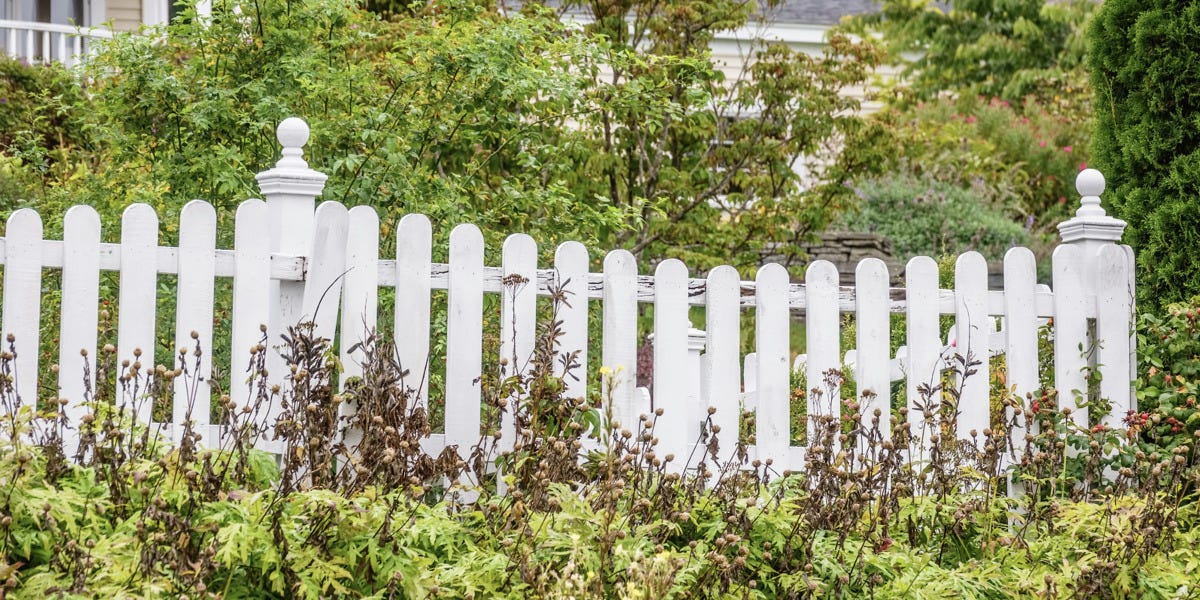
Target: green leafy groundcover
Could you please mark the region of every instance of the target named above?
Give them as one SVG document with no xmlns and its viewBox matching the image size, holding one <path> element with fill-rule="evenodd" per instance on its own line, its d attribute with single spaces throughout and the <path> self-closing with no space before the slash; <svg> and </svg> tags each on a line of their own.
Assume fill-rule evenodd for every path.
<svg viewBox="0 0 1200 600">
<path fill-rule="evenodd" d="M 712 581 L 716 564 L 706 557 L 722 527 L 719 515 L 699 513 L 683 522 L 642 524 L 608 547 L 597 542 L 605 533 L 606 518 L 565 485 L 551 490 L 560 505 L 557 511 L 533 511 L 527 517 L 529 532 L 518 529 L 498 535 L 490 515 L 504 511 L 506 501 L 495 497 L 466 510 L 447 503 L 407 505 L 389 540 L 379 533 L 388 526 L 389 504 L 403 502 L 401 494 L 362 493 L 348 499 L 328 490 L 310 490 L 281 497 L 269 491 L 246 492 L 200 505 L 188 516 L 196 526 L 183 542 L 211 548 L 211 572 L 192 588 L 200 597 L 205 589 L 226 598 L 304 598 L 376 596 L 380 598 L 528 598 L 535 588 L 561 598 L 589 598 L 604 573 L 615 576 L 602 595 L 611 598 L 683 598 L 702 595 L 761 598 L 826 589 L 848 573 L 847 563 L 857 559 L 876 584 L 845 589 L 848 595 L 864 594 L 869 587 L 881 598 L 1022 598 L 1034 594 L 1066 596 L 1096 556 L 1088 542 L 1108 535 L 1111 524 L 1125 520 L 1097 503 L 1067 503 L 1059 507 L 1070 526 L 1017 544 L 1002 537 L 965 562 L 944 559 L 935 544 L 913 546 L 900 539 L 885 547 L 868 544 L 857 535 L 840 543 L 836 532 L 817 532 L 811 569 L 776 570 L 766 548 L 785 546 L 803 497 L 746 511 L 753 525 L 746 532 L 746 579 L 727 591 L 696 589 L 697 582 Z M 91 469 L 76 469 L 56 486 L 38 485 L 25 479 L 12 500 L 14 519 L 6 548 L 13 593 L 22 597 L 165 596 L 179 594 L 178 574 L 144 574 L 138 530 L 144 521 L 138 513 L 117 520 L 100 511 L 114 509 Z M 1139 564 L 1119 564 L 1108 575 L 1116 598 L 1140 592 L 1151 598 L 1192 598 L 1199 561 L 1195 528 L 1176 534 L 1177 551 L 1157 553 Z M 186 489 L 167 487 L 161 496 L 168 512 L 179 518 L 188 502 Z M 280 510 L 283 549 L 277 543 L 269 515 Z M 900 510 L 914 514 L 935 509 L 930 502 L 911 502 Z M 1120 511 L 1146 510 L 1140 499 L 1120 504 Z M 533 584 L 522 580 L 520 566 L 537 571 Z M 677 530 L 665 544 L 655 544 L 665 528 Z M 5 462 L 5 475 L 12 476 L 12 460 Z M 72 565 L 71 540 L 78 554 Z"/>
<path fill-rule="evenodd" d="M 0 354 L 0 581 L 4 595 L 19 598 L 1043 598 L 1195 598 L 1200 557 L 1196 498 L 1200 461 L 1193 448 L 1200 435 L 1172 437 L 1170 447 L 1097 426 L 1080 428 L 1046 389 L 1029 407 L 1005 397 L 1006 422 L 961 436 L 954 430 L 956 389 L 942 385 L 925 387 L 913 406 L 924 414 L 921 428 L 906 426 L 908 408 L 900 408 L 888 438 L 880 410 L 864 416 L 855 402 L 846 401 L 841 418 L 813 415 L 803 474 L 783 472 L 739 446 L 722 449 L 711 409 L 695 457 L 660 454 L 655 431 L 662 409 L 629 424 L 614 423 L 604 400 L 567 397 L 563 383 L 578 367 L 574 357 L 555 352 L 561 334 L 551 318 L 523 375 L 485 375 L 483 431 L 477 446 L 426 455 L 420 443 L 431 433 L 427 417 L 386 345 L 371 339 L 355 347 L 364 373 L 338 385 L 329 343 L 303 328 L 290 330 L 278 347 L 290 374 L 279 387 L 266 386 L 267 339 L 254 348 L 255 395 L 243 403 L 221 396 L 217 418 L 225 431 L 219 449 L 203 450 L 189 423 L 173 445 L 130 418 L 144 402 L 168 403 L 179 380 L 195 391 L 198 347 L 174 370 L 115 363 L 115 348 L 106 347 L 97 363 L 95 394 L 78 420 L 79 442 L 65 442 L 66 402 L 46 399 L 37 410 L 18 401 L 13 385 L 13 346 Z M 810 399 L 834 398 L 840 374 L 832 370 Z M 1038 423 L 1016 454 L 1008 431 Z M 280 444 L 277 457 L 250 448 L 263 434 Z M 976 362 L 968 355 L 955 362 L 959 379 L 970 379 Z M 509 446 L 496 445 L 505 413 L 514 433 Z M 748 431 L 756 430 L 753 414 L 742 415 Z M 267 423 L 265 406 L 283 411 Z M 909 457 L 922 439 L 929 452 Z"/>
<path fill-rule="evenodd" d="M 280 495 L 268 490 L 229 492 L 219 499 L 197 503 L 170 470 L 142 481 L 159 492 L 147 506 L 139 496 L 127 512 L 115 505 L 94 469 L 73 469 L 55 484 L 47 484 L 37 472 L 45 466 L 39 452 L 15 453 L 10 445 L 3 466 L 11 513 L 5 549 L 8 588 L 15 597 L 215 597 L 231 598 L 336 597 L 458 598 L 593 597 L 638 598 L 819 596 L 856 572 L 867 580 L 840 587 L 849 597 L 1002 598 L 1070 596 L 1098 558 L 1093 543 L 1127 526 L 1131 515 L 1147 509 L 1143 501 L 1060 503 L 1062 528 L 1021 539 L 1002 534 L 971 550 L 971 559 L 950 558 L 939 541 L 923 539 L 913 546 L 903 536 L 883 545 L 853 534 L 841 541 L 839 531 L 815 531 L 808 563 L 783 571 L 769 549 L 786 547 L 806 497 L 798 494 L 763 507 L 745 507 L 749 525 L 739 543 L 748 550 L 738 583 L 721 590 L 719 564 L 708 556 L 725 537 L 723 520 L 703 495 L 696 500 L 697 511 L 676 522 L 623 527 L 624 514 L 613 520 L 563 484 L 551 487 L 557 509 L 527 513 L 524 527 L 499 527 L 495 517 L 511 509 L 512 500 L 494 497 L 467 509 L 445 501 L 430 505 L 408 502 L 404 491 L 385 494 L 370 490 L 348 497 L 320 488 Z M 1155 553 L 1141 561 L 1120 562 L 1105 574 L 1112 597 L 1193 598 L 1200 564 L 1193 508 L 1187 508 L 1181 529 L 1172 533 L 1175 551 Z M 194 527 L 164 545 L 204 549 L 203 573 L 167 572 L 147 567 L 144 528 L 171 519 L 188 519 Z M 915 515 L 937 510 L 931 499 L 904 502 L 900 514 Z M 613 530 L 623 533 L 610 545 L 599 542 Z M 968 545 L 986 542 L 981 539 L 954 541 Z M 32 457 L 21 468 L 16 457 Z"/>
</svg>

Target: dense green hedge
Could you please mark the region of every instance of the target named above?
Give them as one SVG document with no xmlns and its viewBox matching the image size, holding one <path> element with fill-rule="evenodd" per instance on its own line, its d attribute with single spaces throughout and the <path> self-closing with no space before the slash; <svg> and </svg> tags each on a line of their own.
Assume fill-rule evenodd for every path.
<svg viewBox="0 0 1200 600">
<path fill-rule="evenodd" d="M 1200 123 L 1200 44 L 1200 3 L 1175 0 L 1107 0 L 1092 24 L 1089 63 L 1096 95 L 1097 130 L 1094 140 L 1094 158 L 1112 186 L 1104 199 L 1129 226 L 1124 239 L 1133 246 L 1138 257 L 1138 300 L 1143 308 L 1154 308 L 1185 299 L 1200 291 L 1200 270 L 1195 257 L 1200 256 Z"/>
</svg>

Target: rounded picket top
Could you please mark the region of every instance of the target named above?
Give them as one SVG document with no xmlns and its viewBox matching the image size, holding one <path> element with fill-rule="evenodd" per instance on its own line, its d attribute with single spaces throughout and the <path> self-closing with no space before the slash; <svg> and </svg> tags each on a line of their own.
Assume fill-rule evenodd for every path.
<svg viewBox="0 0 1200 600">
<path fill-rule="evenodd" d="M 209 202 L 199 199 L 194 199 L 185 204 L 181 211 L 181 224 L 190 222 L 210 224 L 215 226 L 217 218 L 215 209 Z"/>
<path fill-rule="evenodd" d="M 879 258 L 869 257 L 862 260 L 857 264 L 855 273 L 856 281 L 864 281 L 869 278 L 882 281 L 886 283 L 890 283 L 890 275 L 886 263 Z"/>
<path fill-rule="evenodd" d="M 266 217 L 267 206 L 266 202 L 260 199 L 248 199 L 241 202 L 238 206 L 235 212 L 235 231 L 236 229 L 236 224 L 244 217 L 248 219 L 262 218 Z"/>
<path fill-rule="evenodd" d="M 932 258 L 928 256 L 917 256 L 912 258 L 906 263 L 905 272 L 907 277 L 911 277 L 913 273 L 918 273 L 923 274 L 932 273 L 936 281 L 938 270 L 938 266 L 936 261 Z"/>
<path fill-rule="evenodd" d="M 431 222 L 427 215 L 420 213 L 408 213 L 401 217 L 397 230 L 410 231 L 418 231 L 418 228 L 432 232 Z"/>
<path fill-rule="evenodd" d="M 585 245 L 576 241 L 566 241 L 557 246 L 555 253 L 555 264 L 581 264 L 586 272 L 589 257 L 587 249 Z"/>
<path fill-rule="evenodd" d="M 284 149 L 301 149 L 306 145 L 310 138 L 310 128 L 304 120 L 297 117 L 289 117 L 280 122 L 276 132 L 278 141 Z"/>
<path fill-rule="evenodd" d="M 346 206 L 339 202 L 335 201 L 325 201 L 318 205 L 315 214 L 314 221 L 318 224 L 318 228 L 328 218 L 337 220 L 336 225 L 343 225 L 348 219 L 348 210 Z"/>
<path fill-rule="evenodd" d="M 522 233 L 514 233 L 506 237 L 502 245 L 502 253 L 506 254 L 515 253 L 515 256 L 533 256 L 536 261 L 537 249 L 537 245 L 535 240 L 529 235 Z"/>
<path fill-rule="evenodd" d="M 605 255 L 603 267 L 605 272 L 621 270 L 621 271 L 631 269 L 636 273 L 636 259 L 632 253 L 624 249 L 615 249 Z"/>
<path fill-rule="evenodd" d="M 1083 196 L 1100 196 L 1106 190 L 1106 181 L 1102 173 L 1098 169 L 1089 168 L 1081 171 L 1076 178 L 1076 190 Z"/>
<path fill-rule="evenodd" d="M 6 227 L 8 231 L 33 231 L 27 228 L 36 228 L 40 237 L 42 229 L 42 222 L 39 214 L 34 210 L 30 208 L 24 208 L 13 212 L 8 219 Z"/>
<path fill-rule="evenodd" d="M 720 282 L 735 282 L 740 284 L 740 275 L 736 268 L 729 265 L 720 265 L 710 270 L 707 276 L 707 280 L 711 282 L 717 281 Z"/>
<path fill-rule="evenodd" d="M 986 274 L 987 267 L 987 263 L 982 254 L 976 251 L 969 251 L 959 255 L 955 262 L 955 270 L 956 278 L 962 273 L 982 270 Z"/>
<path fill-rule="evenodd" d="M 1059 244 L 1054 250 L 1052 254 L 1052 265 L 1073 263 L 1082 259 L 1083 256 L 1081 248 L 1072 244 Z"/>
<path fill-rule="evenodd" d="M 452 248 L 458 245 L 464 244 L 482 249 L 484 241 L 481 231 L 476 225 L 469 223 L 465 223 L 455 226 L 452 230 L 450 236 L 450 243 Z"/>
<path fill-rule="evenodd" d="M 374 207 L 363 205 L 350 207 L 347 213 L 348 241 L 348 260 L 365 261 L 369 262 L 378 260 L 380 221 L 378 214 Z M 368 276 L 371 281 L 376 281 L 376 275 Z M 366 262 L 359 266 L 366 267 Z M 366 274 L 358 274 L 359 278 Z M 375 270 L 372 266 L 368 271 Z"/>
<path fill-rule="evenodd" d="M 130 220 L 147 221 L 152 220 L 157 228 L 158 219 L 157 214 L 151 206 L 145 203 L 133 203 L 126 208 L 122 213 L 122 223 L 126 222 Z"/>
<path fill-rule="evenodd" d="M 77 227 L 82 231 L 94 229 L 99 231 L 101 224 L 101 219 L 99 213 L 92 207 L 88 205 L 75 205 L 68 209 L 64 215 L 64 231 L 73 230 Z"/>
<path fill-rule="evenodd" d="M 806 282 L 811 283 L 821 282 L 827 285 L 838 286 L 840 283 L 840 276 L 836 266 L 832 262 L 825 260 L 817 260 L 812 262 L 806 270 L 805 277 Z M 776 266 L 782 269 L 780 265 L 774 265 Z"/>
<path fill-rule="evenodd" d="M 776 263 L 768 263 L 760 267 L 757 272 L 754 280 L 759 283 L 768 282 L 775 285 L 782 285 L 787 286 L 790 282 L 790 275 L 785 267 Z"/>
<path fill-rule="evenodd" d="M 430 219 L 425 214 L 415 213 L 409 213 L 400 218 L 395 232 L 397 253 L 397 258 L 415 255 L 418 262 L 430 260 L 432 240 L 432 227 Z"/>
<path fill-rule="evenodd" d="M 688 276 L 688 269 L 683 261 L 673 258 L 661 261 L 655 268 L 655 276 L 658 277 L 666 276 L 671 277 L 681 277 L 686 279 Z"/>
<path fill-rule="evenodd" d="M 1011 265 L 1015 266 L 1019 265 L 1023 266 L 1029 264 L 1034 264 L 1036 267 L 1036 260 L 1034 255 L 1029 248 L 1019 246 L 1015 246 L 1006 251 L 1003 260 L 1006 269 Z"/>
</svg>

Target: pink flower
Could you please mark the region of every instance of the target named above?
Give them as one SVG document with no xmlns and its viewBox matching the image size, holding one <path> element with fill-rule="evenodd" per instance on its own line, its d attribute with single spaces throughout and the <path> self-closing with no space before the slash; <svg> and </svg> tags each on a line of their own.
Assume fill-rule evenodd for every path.
<svg viewBox="0 0 1200 600">
<path fill-rule="evenodd" d="M 1086 162 L 1081 162 L 1079 165 L 1079 170 L 1081 171 L 1086 169 L 1088 167 L 1087 166 Z"/>
<path fill-rule="evenodd" d="M 1040 148 L 1041 146 L 1043 149 L 1047 145 L 1045 140 L 1040 140 L 1038 144 Z"/>
<path fill-rule="evenodd" d="M 1063 152 L 1068 153 L 1072 152 L 1073 149 L 1072 146 L 1064 146 L 1062 149 Z"/>
<path fill-rule="evenodd" d="M 976 121 L 976 117 L 972 115 L 970 115 L 966 117 L 966 123 L 970 124 L 971 123 L 975 123 Z"/>
</svg>

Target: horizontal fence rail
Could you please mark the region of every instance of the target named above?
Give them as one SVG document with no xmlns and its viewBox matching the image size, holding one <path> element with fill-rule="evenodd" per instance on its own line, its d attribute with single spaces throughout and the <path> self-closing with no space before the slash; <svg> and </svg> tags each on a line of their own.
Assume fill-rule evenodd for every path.
<svg viewBox="0 0 1200 600">
<path fill-rule="evenodd" d="M 308 258 L 274 253 L 270 257 L 270 279 L 286 281 L 304 281 Z M 155 269 L 158 274 L 174 275 L 179 273 L 179 252 L 177 248 L 160 246 L 156 248 Z M 56 240 L 42 240 L 42 260 L 43 268 L 59 269 L 64 266 L 64 242 Z M 101 271 L 121 271 L 121 244 L 101 243 L 98 247 Z M 215 249 L 213 255 L 215 276 L 226 278 L 234 277 L 235 250 Z M 377 263 L 377 284 L 381 287 L 396 287 L 399 283 L 396 260 L 380 258 Z M 486 293 L 501 293 L 506 272 L 502 267 L 484 267 L 481 272 L 482 290 Z M 708 280 L 690 277 L 687 281 L 687 301 L 689 306 L 707 306 Z M 603 273 L 581 273 L 586 283 L 578 293 L 590 300 L 602 300 L 604 291 Z M 1040 318 L 1054 317 L 1054 294 L 1047 288 L 1036 292 L 1033 299 L 1035 315 Z M 654 303 L 656 279 L 650 275 L 638 275 L 635 280 L 637 302 Z M 449 264 L 432 262 L 429 266 L 431 290 L 446 290 L 449 286 Z M 557 279 L 556 269 L 536 269 L 536 295 L 550 297 Z M 837 295 L 838 310 L 843 313 L 853 313 L 857 306 L 856 287 L 839 285 Z M 954 315 L 956 311 L 955 290 L 939 289 L 934 300 L 941 315 Z M 908 305 L 906 288 L 898 287 L 888 289 L 888 312 L 905 313 Z M 1004 291 L 988 290 L 985 309 L 989 316 L 1002 316 L 1006 313 Z M 802 311 L 808 306 L 804 283 L 789 284 L 788 299 L 790 309 Z M 756 282 L 740 280 L 738 299 L 741 308 L 755 307 Z M 1087 318 L 1094 318 L 1097 313 L 1094 305 L 1084 306 Z M 5 240 L 0 237 L 0 265 L 4 260 L 6 249 Z"/>
<path fill-rule="evenodd" d="M 397 361 L 412 373 L 419 402 L 429 402 L 431 372 L 439 374 L 446 426 L 421 442 L 430 454 L 457 447 L 460 456 L 481 439 L 482 374 L 527 375 L 536 340 L 539 298 L 563 293 L 571 301 L 557 308 L 562 353 L 579 352 L 577 379 L 565 381 L 568 398 L 599 394 L 611 410 L 613 428 L 633 428 L 642 414 L 664 410 L 655 427 L 662 456 L 674 455 L 673 470 L 689 469 L 707 418 L 727 459 L 741 443 L 751 460 L 770 460 L 777 471 L 803 470 L 805 426 L 793 404 L 794 378 L 803 379 L 810 440 L 813 415 L 842 416 L 837 382 L 822 390 L 828 372 L 846 369 L 865 425 L 879 409 L 881 436 L 892 436 L 893 383 L 903 383 L 909 428 L 922 432 L 911 452 L 920 452 L 931 436 L 919 406 L 923 386 L 942 381 L 958 356 L 978 361 L 976 380 L 957 380 L 962 392 L 956 415 L 958 436 L 967 441 L 991 426 L 989 367 L 1003 356 L 1007 385 L 1019 399 L 1040 389 L 1039 331 L 1048 331 L 1053 345 L 1054 387 L 1088 392 L 1087 368 L 1101 370 L 1101 393 L 1112 405 L 1111 413 L 1089 416 L 1072 393 L 1060 393 L 1057 401 L 1085 426 L 1091 417 L 1116 429 L 1132 403 L 1132 251 L 1118 243 L 1124 224 L 1099 209 L 1104 178 L 1090 169 L 1076 183 L 1083 197 L 1076 217 L 1061 226 L 1064 242 L 1054 253 L 1051 286 L 1039 285 L 1033 252 L 1015 247 L 1004 258 L 1004 290 L 989 289 L 986 260 L 973 251 L 956 258 L 952 289 L 941 288 L 937 262 L 921 256 L 906 263 L 903 287 L 892 288 L 886 264 L 871 258 L 858 264 L 854 286 L 842 286 L 836 268 L 827 261 L 812 262 L 799 282 L 781 265 L 764 264 L 749 282 L 727 265 L 696 279 L 681 261 L 668 258 L 642 274 L 632 253 L 618 249 L 603 256 L 601 272 L 591 272 L 588 249 L 575 242 L 562 243 L 540 269 L 538 243 L 525 234 L 509 235 L 494 266 L 486 266 L 483 234 L 472 224 L 457 225 L 449 234 L 448 263 L 433 263 L 434 226 L 426 216 L 410 213 L 396 224 L 395 256 L 381 256 L 380 220 L 374 209 L 317 202 L 325 176 L 309 169 L 300 154 L 309 134 L 303 122 L 289 118 L 278 129 L 284 158 L 258 178 L 265 200 L 247 200 L 236 211 L 233 249 L 216 249 L 216 211 L 209 203 L 194 200 L 181 211 L 178 247 L 159 246 L 159 218 L 148 205 L 134 204 L 123 213 L 119 243 L 101 243 L 101 217 L 88 206 L 72 207 L 65 216 L 63 241 L 44 240 L 41 217 L 29 208 L 12 213 L 0 249 L 4 273 L 0 328 L 22 348 L 58 335 L 57 381 L 37 382 L 43 364 L 38 352 L 18 350 L 16 388 L 23 402 L 31 405 L 41 388 L 54 387 L 73 426 L 88 411 L 80 402 L 95 383 L 102 270 L 120 274 L 115 309 L 117 358 L 151 367 L 159 324 L 160 275 L 175 276 L 174 348 L 213 348 L 214 339 L 229 341 L 229 363 L 213 366 L 213 351 L 201 355 L 196 375 L 207 383 L 215 368 L 229 374 L 227 394 L 239 403 L 255 391 L 242 375 L 265 331 L 272 345 L 290 324 L 311 320 L 318 335 L 337 340 L 343 382 L 363 373 L 355 347 L 377 328 L 383 290 L 390 290 Z M 213 390 L 194 390 L 178 378 L 163 432 L 176 440 L 188 415 L 199 427 L 203 446 L 221 443 L 224 428 L 208 413 Z M 652 385 L 638 389 L 638 304 L 653 304 Z M 43 275 L 47 269 L 61 277 L 61 328 L 53 333 L 41 330 Z M 484 364 L 485 295 L 499 295 L 500 364 Z M 232 279 L 230 324 L 217 328 L 216 281 Z M 499 424 L 499 450 L 515 438 L 515 423 L 507 413 Z M 743 355 L 744 316 L 753 314 L 754 351 Z M 854 315 L 854 349 L 842 348 L 843 316 Z M 434 331 L 434 296 L 444 303 L 445 331 Z M 791 334 L 799 316 L 804 318 L 804 348 L 793 348 Z M 740 436 L 742 412 L 754 412 L 753 439 Z M 268 355 L 268 370 L 277 376 L 288 371 L 280 355 Z M 599 322 L 600 337 L 589 362 L 589 325 Z M 704 330 L 693 328 L 688 313 L 702 307 Z M 155 418 L 148 403 L 140 404 L 137 417 L 148 424 Z M 903 318 L 903 339 L 893 343 L 893 319 Z M 267 424 L 280 415 L 277 405 L 261 416 Z M 260 448 L 279 451 L 270 439 L 259 439 Z M 1025 432 L 1015 426 L 1008 432 L 1015 443 Z"/>
</svg>

